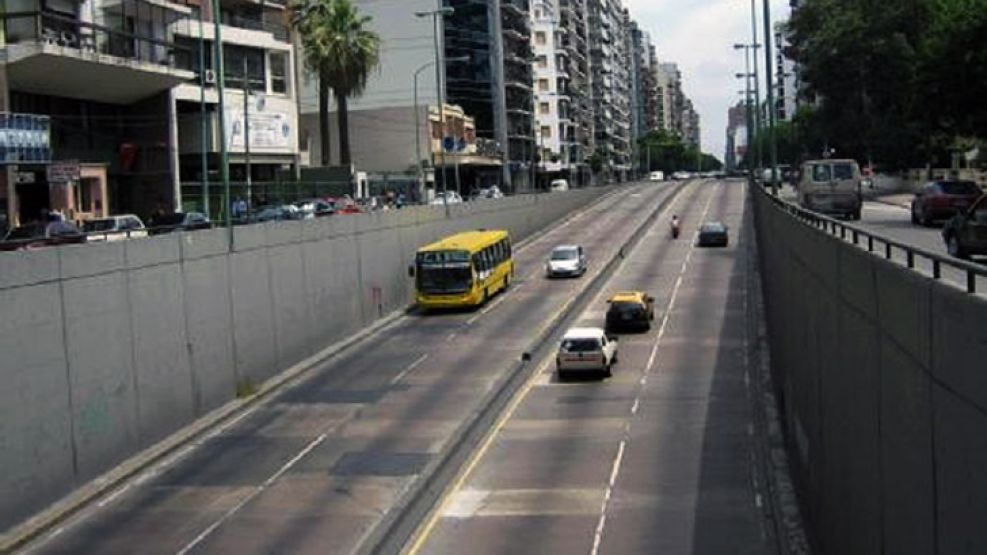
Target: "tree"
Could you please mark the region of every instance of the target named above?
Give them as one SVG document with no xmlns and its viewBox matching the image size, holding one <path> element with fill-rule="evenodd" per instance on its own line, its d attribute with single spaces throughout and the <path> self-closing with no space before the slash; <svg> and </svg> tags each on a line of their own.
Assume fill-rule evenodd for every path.
<svg viewBox="0 0 987 555">
<path fill-rule="evenodd" d="M 677 171 L 696 171 L 701 162 L 702 171 L 718 170 L 722 167 L 722 163 L 712 155 L 701 153 L 697 146 L 684 143 L 678 134 L 664 130 L 653 130 L 638 139 L 640 162 L 640 167 L 645 168 L 648 172 L 657 170 L 666 173 L 673 173 Z"/>
<path fill-rule="evenodd" d="M 318 75 L 320 100 L 320 133 L 322 141 L 322 161 L 324 165 L 329 165 L 328 127 L 328 89 L 332 90 L 337 102 L 340 164 L 345 166 L 351 164 L 351 155 L 348 122 L 348 99 L 362 94 L 365 89 L 370 73 L 379 67 L 381 40 L 378 34 L 368 28 L 372 17 L 360 15 L 351 0 L 299 0 L 293 7 L 293 22 L 301 37 L 308 68 Z"/>
</svg>

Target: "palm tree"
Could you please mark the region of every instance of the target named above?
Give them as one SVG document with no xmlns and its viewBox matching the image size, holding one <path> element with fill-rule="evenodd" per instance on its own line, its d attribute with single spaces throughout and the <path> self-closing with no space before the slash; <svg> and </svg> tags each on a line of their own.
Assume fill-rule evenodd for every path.
<svg viewBox="0 0 987 555">
<path fill-rule="evenodd" d="M 381 38 L 367 26 L 372 17 L 360 15 L 351 0 L 299 0 L 294 9 L 294 24 L 300 33 L 308 67 L 318 75 L 319 82 L 320 124 L 323 165 L 329 165 L 329 150 L 328 91 L 331 87 L 337 101 L 340 165 L 349 165 L 351 161 L 348 122 L 348 99 L 363 94 L 370 73 L 379 67 Z"/>
</svg>

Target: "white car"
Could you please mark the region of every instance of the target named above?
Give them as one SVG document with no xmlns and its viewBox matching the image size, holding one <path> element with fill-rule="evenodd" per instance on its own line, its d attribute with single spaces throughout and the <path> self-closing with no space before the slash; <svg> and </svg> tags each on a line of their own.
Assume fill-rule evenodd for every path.
<svg viewBox="0 0 987 555">
<path fill-rule="evenodd" d="M 649 173 L 649 181 L 654 181 L 652 182 L 660 181 L 664 181 L 664 173 L 660 171 L 654 171 Z"/>
<path fill-rule="evenodd" d="M 556 360 L 556 369 L 559 377 L 562 378 L 572 372 L 601 372 L 608 377 L 612 375 L 612 366 L 617 363 L 618 355 L 618 340 L 614 337 L 608 337 L 602 328 L 572 328 L 567 331 L 561 342 Z"/>
<path fill-rule="evenodd" d="M 569 182 L 565 179 L 555 179 L 550 184 L 550 192 L 564 192 L 569 190 Z"/>
<path fill-rule="evenodd" d="M 122 214 L 87 221 L 83 222 L 83 232 L 87 234 L 87 242 L 118 241 L 140 237 L 147 237 L 148 233 L 144 224 L 137 215 L 130 214 Z"/>
<path fill-rule="evenodd" d="M 587 265 L 585 251 L 582 246 L 576 245 L 561 245 L 553 249 L 546 264 L 546 274 L 548 278 L 581 276 L 587 271 Z"/>
<path fill-rule="evenodd" d="M 463 202 L 463 200 L 459 193 L 454 191 L 448 191 L 444 192 L 437 192 L 435 197 L 430 204 L 434 206 L 441 206 L 447 204 L 459 204 Z"/>
</svg>

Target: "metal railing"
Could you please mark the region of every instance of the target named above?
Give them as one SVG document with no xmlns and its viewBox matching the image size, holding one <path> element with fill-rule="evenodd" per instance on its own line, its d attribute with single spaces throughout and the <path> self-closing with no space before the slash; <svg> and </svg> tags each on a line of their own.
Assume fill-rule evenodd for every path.
<svg viewBox="0 0 987 555">
<path fill-rule="evenodd" d="M 53 12 L 34 11 L 2 14 L 3 28 L 6 45 L 28 42 L 44 43 L 128 59 L 182 69 L 191 69 L 192 53 L 187 49 L 170 42 L 106 27 Z"/>
<path fill-rule="evenodd" d="M 968 294 L 977 294 L 977 277 L 987 279 L 987 266 L 956 259 L 880 235 L 857 226 L 817 213 L 775 196 L 759 185 L 753 185 L 776 206 L 803 222 L 851 244 L 862 248 L 889 261 L 894 261 L 895 254 L 903 255 L 905 267 L 917 271 L 917 261 L 926 260 L 931 266 L 933 280 L 943 280 L 943 267 L 954 269 L 965 276 L 965 288 Z"/>
</svg>

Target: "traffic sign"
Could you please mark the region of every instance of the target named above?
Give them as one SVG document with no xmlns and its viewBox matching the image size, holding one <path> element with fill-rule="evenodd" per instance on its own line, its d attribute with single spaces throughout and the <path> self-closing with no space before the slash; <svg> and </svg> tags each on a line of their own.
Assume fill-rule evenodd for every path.
<svg viewBox="0 0 987 555">
<path fill-rule="evenodd" d="M 50 137 L 50 130 L 51 126 L 50 117 L 42 115 L 6 113 L 0 113 L 0 164 L 32 163 L 45 163 L 51 160 Z"/>
<path fill-rule="evenodd" d="M 80 180 L 80 166 L 77 160 L 72 161 L 60 161 L 54 162 L 47 166 L 47 179 L 49 183 L 68 183 Z"/>
</svg>

